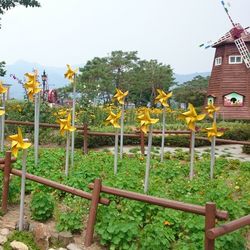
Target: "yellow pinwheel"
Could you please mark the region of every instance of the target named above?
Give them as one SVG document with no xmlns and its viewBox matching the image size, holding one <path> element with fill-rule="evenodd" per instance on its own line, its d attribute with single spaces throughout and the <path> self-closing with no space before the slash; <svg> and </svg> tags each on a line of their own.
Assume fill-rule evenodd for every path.
<svg viewBox="0 0 250 250">
<path fill-rule="evenodd" d="M 120 126 L 118 122 L 121 117 L 121 111 L 116 114 L 111 111 L 110 111 L 109 115 L 106 119 L 105 121 L 109 124 L 109 123 L 111 124 L 116 128 L 120 128 Z"/>
<path fill-rule="evenodd" d="M 64 77 L 68 79 L 72 82 L 73 82 L 75 76 L 77 71 L 78 71 L 78 68 L 74 70 L 73 70 L 69 64 L 66 65 L 68 69 L 67 70 L 65 74 L 64 73 Z"/>
<path fill-rule="evenodd" d="M 18 134 L 13 135 L 9 136 L 9 140 L 11 141 L 11 150 L 14 156 L 17 157 L 18 153 L 19 150 L 22 149 L 26 149 L 30 147 L 32 143 L 24 142 L 21 129 L 19 127 L 18 130 Z"/>
<path fill-rule="evenodd" d="M 219 110 L 221 108 L 217 107 L 216 107 L 212 104 L 207 104 L 209 105 L 205 107 L 205 108 L 207 112 L 209 117 L 213 118 L 213 114 Z"/>
<path fill-rule="evenodd" d="M 35 73 L 26 73 L 25 75 L 28 79 L 26 83 L 24 85 L 25 89 L 26 88 L 29 100 L 32 101 L 33 101 L 33 96 L 41 91 L 41 88 L 39 88 L 40 83 L 38 82 L 37 81 L 37 74 Z"/>
<path fill-rule="evenodd" d="M 69 113 L 67 117 L 68 118 L 62 119 L 58 119 L 57 122 L 58 123 L 60 124 L 60 131 L 61 135 L 64 135 L 65 131 L 69 131 L 72 132 L 76 130 L 76 128 L 72 126 L 71 125 L 71 114 Z"/>
<path fill-rule="evenodd" d="M 157 89 L 158 95 L 155 99 L 155 103 L 161 103 L 164 107 L 168 107 L 170 105 L 167 103 L 169 98 L 172 97 L 172 92 L 170 92 L 167 94 L 162 90 L 161 89 Z"/>
<path fill-rule="evenodd" d="M 208 134 L 207 135 L 208 138 L 211 142 L 212 137 L 220 137 L 225 133 L 221 132 L 218 132 L 217 130 L 217 126 L 215 122 L 213 122 L 212 127 L 203 129 L 206 131 L 207 131 Z"/>
<path fill-rule="evenodd" d="M 183 113 L 179 115 L 179 119 L 184 120 L 185 120 L 187 124 L 189 129 L 193 131 L 195 131 L 195 122 L 200 121 L 204 119 L 206 115 L 204 114 L 197 115 L 196 111 L 194 107 L 190 102 L 188 106 L 189 111 Z"/>
<path fill-rule="evenodd" d="M 0 108 L 0 116 L 1 116 L 5 114 L 5 110 L 2 108 Z"/>
<path fill-rule="evenodd" d="M 0 94 L 3 94 L 7 92 L 8 88 L 3 86 L 3 82 L 1 80 L 0 82 Z"/>
<path fill-rule="evenodd" d="M 150 112 L 148 108 L 144 108 L 140 110 L 137 118 L 140 120 L 140 126 L 142 131 L 146 134 L 148 130 L 148 126 L 156 123 L 160 120 L 158 119 L 154 119 L 150 117 Z"/>
<path fill-rule="evenodd" d="M 120 89 L 116 88 L 116 93 L 113 98 L 119 102 L 119 103 L 123 105 L 124 104 L 124 100 L 127 95 L 128 95 L 128 91 L 124 92 L 123 93 Z"/>
</svg>

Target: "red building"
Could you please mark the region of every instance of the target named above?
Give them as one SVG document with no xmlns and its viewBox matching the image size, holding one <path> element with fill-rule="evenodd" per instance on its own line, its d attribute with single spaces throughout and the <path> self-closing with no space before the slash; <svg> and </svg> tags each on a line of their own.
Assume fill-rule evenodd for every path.
<svg viewBox="0 0 250 250">
<path fill-rule="evenodd" d="M 226 119 L 250 119 L 250 53 L 249 55 L 250 47 L 250 33 L 241 29 L 241 34 L 233 34 L 234 30 L 238 31 L 240 26 L 233 29 L 212 46 L 216 49 L 213 64 L 207 95 L 207 103 L 214 103 L 215 105 L 220 107 L 219 116 Z"/>
</svg>

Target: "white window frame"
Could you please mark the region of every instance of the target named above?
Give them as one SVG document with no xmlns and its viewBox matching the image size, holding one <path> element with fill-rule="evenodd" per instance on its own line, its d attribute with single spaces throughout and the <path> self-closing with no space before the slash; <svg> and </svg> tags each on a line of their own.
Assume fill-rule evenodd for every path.
<svg viewBox="0 0 250 250">
<path fill-rule="evenodd" d="M 218 66 L 222 64 L 222 57 L 216 57 L 215 59 L 215 63 L 214 61 L 215 66 Z"/>
<path fill-rule="evenodd" d="M 229 57 L 229 64 L 242 64 L 243 62 L 242 56 L 240 55 L 232 55 L 230 56 Z M 234 62 L 231 61 L 231 58 L 234 58 Z M 237 61 L 236 58 L 240 58 L 240 61 Z"/>
</svg>

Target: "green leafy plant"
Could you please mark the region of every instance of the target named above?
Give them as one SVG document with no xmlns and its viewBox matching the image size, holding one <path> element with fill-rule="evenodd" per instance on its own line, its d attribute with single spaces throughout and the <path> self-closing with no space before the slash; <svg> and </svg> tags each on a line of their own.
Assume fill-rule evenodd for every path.
<svg viewBox="0 0 250 250">
<path fill-rule="evenodd" d="M 49 193 L 39 192 L 35 192 L 32 197 L 31 203 L 30 206 L 32 218 L 39 221 L 45 221 L 52 217 L 53 215 L 54 207 L 54 203 L 52 198 L 50 194 Z"/>
<path fill-rule="evenodd" d="M 58 231 L 69 231 L 73 233 L 80 232 L 83 226 L 82 217 L 81 213 L 74 211 L 68 211 L 70 212 L 65 212 L 60 214 L 59 216 L 59 220 L 56 227 Z"/>
</svg>

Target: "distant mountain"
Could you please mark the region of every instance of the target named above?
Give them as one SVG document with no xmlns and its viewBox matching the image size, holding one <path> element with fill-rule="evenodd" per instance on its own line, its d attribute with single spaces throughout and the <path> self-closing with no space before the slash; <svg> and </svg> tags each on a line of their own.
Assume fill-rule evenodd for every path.
<svg viewBox="0 0 250 250">
<path fill-rule="evenodd" d="M 10 89 L 10 94 L 11 98 L 23 99 L 24 95 L 24 91 L 22 86 L 9 75 L 13 74 L 24 82 L 24 74 L 27 72 L 32 72 L 33 69 L 37 69 L 40 75 L 44 72 L 42 71 L 45 70 L 48 76 L 48 80 L 49 88 L 52 89 L 62 87 L 68 84 L 68 81 L 64 78 L 64 74 L 66 70 L 66 66 L 64 67 L 49 67 L 45 66 L 35 63 L 28 62 L 20 60 L 15 63 L 11 65 L 6 65 L 7 72 L 6 76 L 3 78 L 4 82 L 12 85 Z M 204 77 L 210 75 L 210 72 L 205 72 L 197 73 L 199 72 L 191 74 L 176 74 L 174 75 L 176 83 L 180 84 L 193 79 L 195 76 L 200 75 Z M 79 66 L 77 64 L 74 68 Z"/>
<path fill-rule="evenodd" d="M 187 81 L 189 81 L 193 79 L 195 77 L 199 75 L 203 77 L 211 76 L 209 75 L 212 73 L 208 72 L 195 72 L 197 73 L 187 74 L 174 74 L 175 80 L 178 84 L 181 84 Z"/>
</svg>

